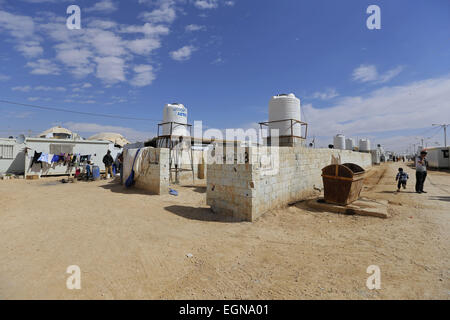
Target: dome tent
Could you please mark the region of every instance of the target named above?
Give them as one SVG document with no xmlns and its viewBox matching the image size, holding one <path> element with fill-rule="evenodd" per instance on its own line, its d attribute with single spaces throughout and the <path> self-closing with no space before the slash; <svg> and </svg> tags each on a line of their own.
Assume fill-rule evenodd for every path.
<svg viewBox="0 0 450 320">
<path fill-rule="evenodd" d="M 130 143 L 129 141 L 120 134 L 116 133 L 98 133 L 88 138 L 88 140 L 98 140 L 109 141 L 121 147 L 125 145 Z"/>
<path fill-rule="evenodd" d="M 56 126 L 49 129 L 39 134 L 37 137 L 42 138 L 47 138 L 66 139 L 70 138 L 75 135 L 74 134 L 73 132 L 68 129 L 64 128 L 60 126 Z"/>
</svg>

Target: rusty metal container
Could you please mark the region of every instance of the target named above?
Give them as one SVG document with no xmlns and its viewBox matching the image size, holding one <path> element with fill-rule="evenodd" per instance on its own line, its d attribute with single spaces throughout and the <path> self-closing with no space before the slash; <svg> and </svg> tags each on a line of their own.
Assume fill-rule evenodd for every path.
<svg viewBox="0 0 450 320">
<path fill-rule="evenodd" d="M 322 176 L 324 188 L 324 200 L 327 202 L 342 205 L 347 205 L 353 202 L 359 198 L 362 189 L 365 170 L 356 164 L 350 163 L 343 164 L 334 164 L 327 166 L 322 169 Z"/>
</svg>

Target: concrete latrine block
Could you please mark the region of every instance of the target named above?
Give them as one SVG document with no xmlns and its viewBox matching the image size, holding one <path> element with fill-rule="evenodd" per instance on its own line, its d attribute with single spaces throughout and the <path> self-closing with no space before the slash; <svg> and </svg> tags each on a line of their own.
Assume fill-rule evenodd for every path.
<svg viewBox="0 0 450 320">
<path fill-rule="evenodd" d="M 236 218 L 248 221 L 253 221 L 269 210 L 282 207 L 297 201 L 305 199 L 316 193 L 318 188 L 322 188 L 321 168 L 329 165 L 333 157 L 339 156 L 346 162 L 356 163 L 365 168 L 371 165 L 370 155 L 344 150 L 320 149 L 310 149 L 302 147 L 252 147 L 248 149 L 249 163 L 241 164 L 212 164 L 207 166 L 207 202 L 214 212 L 230 214 Z"/>
</svg>

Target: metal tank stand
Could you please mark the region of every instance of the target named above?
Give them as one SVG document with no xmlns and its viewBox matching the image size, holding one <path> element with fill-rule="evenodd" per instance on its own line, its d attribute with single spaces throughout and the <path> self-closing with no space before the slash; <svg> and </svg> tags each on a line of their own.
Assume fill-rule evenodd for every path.
<svg viewBox="0 0 450 320">
<path fill-rule="evenodd" d="M 157 148 L 169 148 L 169 179 L 170 183 L 176 184 L 180 184 L 179 177 L 182 172 L 192 171 L 192 175 L 193 183 L 195 182 L 195 177 L 193 160 L 192 139 L 192 125 L 175 122 L 167 122 L 158 124 L 158 131 Z M 180 136 L 172 134 L 173 132 L 174 125 L 180 125 L 185 126 L 189 128 L 189 137 Z M 183 163 L 181 163 L 183 158 L 183 151 L 188 152 L 190 164 L 190 168 L 183 168 Z M 168 135 L 160 135 L 160 127 L 165 125 L 170 125 L 170 131 Z"/>
</svg>

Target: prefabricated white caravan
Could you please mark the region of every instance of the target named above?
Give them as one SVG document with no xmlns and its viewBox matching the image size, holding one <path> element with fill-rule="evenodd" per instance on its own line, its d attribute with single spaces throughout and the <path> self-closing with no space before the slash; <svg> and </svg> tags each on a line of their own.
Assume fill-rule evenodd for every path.
<svg viewBox="0 0 450 320">
<path fill-rule="evenodd" d="M 436 147 L 432 148 L 427 148 L 426 151 L 428 152 L 427 157 L 429 167 L 439 169 L 449 169 L 450 167 L 450 159 L 449 157 L 450 147 Z"/>
<path fill-rule="evenodd" d="M 112 151 L 112 155 L 114 158 L 116 151 L 111 149 L 111 145 L 114 147 L 109 141 L 97 141 L 81 140 L 59 139 L 35 138 L 27 138 L 25 141 L 26 149 L 24 165 L 25 176 L 30 175 L 48 176 L 57 175 L 73 174 L 75 170 L 74 168 L 63 163 L 36 163 L 32 164 L 32 160 L 35 152 L 39 153 L 54 154 L 58 155 L 62 153 L 70 154 L 91 155 L 90 160 L 93 165 L 99 166 L 101 171 L 105 171 L 105 167 L 102 161 L 108 150 Z"/>
<path fill-rule="evenodd" d="M 25 149 L 25 144 L 15 139 L 8 139 L 0 138 L 0 174 L 15 174 L 19 175 L 24 173 Z"/>
</svg>

